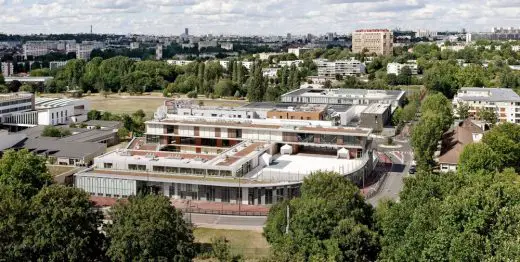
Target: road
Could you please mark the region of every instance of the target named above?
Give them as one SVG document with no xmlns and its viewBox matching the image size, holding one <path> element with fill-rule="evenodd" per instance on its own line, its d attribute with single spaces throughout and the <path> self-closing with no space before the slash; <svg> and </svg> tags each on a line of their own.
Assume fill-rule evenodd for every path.
<svg viewBox="0 0 520 262">
<path fill-rule="evenodd" d="M 368 199 L 368 202 L 376 207 L 380 200 L 385 199 L 391 199 L 399 202 L 399 193 L 403 189 L 404 183 L 403 178 L 407 176 L 409 171 L 410 165 L 413 159 L 413 156 L 411 152 L 411 149 L 407 141 L 405 142 L 396 142 L 397 148 L 390 148 L 378 147 L 379 152 L 385 152 L 389 156 L 393 163 L 391 171 L 388 174 L 380 189 L 379 193 Z"/>
<path fill-rule="evenodd" d="M 250 230 L 257 231 L 261 232 L 266 221 L 266 217 L 260 216 L 240 216 L 220 215 L 202 214 L 188 213 L 183 215 L 187 221 L 191 221 L 195 226 L 207 228 L 224 229 L 246 230 Z"/>
</svg>

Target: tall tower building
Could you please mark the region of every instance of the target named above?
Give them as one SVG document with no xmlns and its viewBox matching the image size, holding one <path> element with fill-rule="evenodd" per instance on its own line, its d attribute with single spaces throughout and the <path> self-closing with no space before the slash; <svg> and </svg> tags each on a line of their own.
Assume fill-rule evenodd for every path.
<svg viewBox="0 0 520 262">
<path fill-rule="evenodd" d="M 388 55 L 392 54 L 393 48 L 393 36 L 392 32 L 386 29 L 362 29 L 360 30 L 356 30 L 352 35 L 352 51 L 355 53 L 360 53 L 364 50 L 368 50 L 368 53 L 375 53 L 379 55 Z"/>
<path fill-rule="evenodd" d="M 161 60 L 163 56 L 163 48 L 161 44 L 158 44 L 156 47 L 156 60 Z"/>
</svg>

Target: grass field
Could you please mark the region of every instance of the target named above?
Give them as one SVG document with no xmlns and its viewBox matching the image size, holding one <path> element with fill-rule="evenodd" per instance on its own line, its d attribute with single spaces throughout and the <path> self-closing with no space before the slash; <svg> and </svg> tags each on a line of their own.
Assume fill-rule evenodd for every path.
<svg viewBox="0 0 520 262">
<path fill-rule="evenodd" d="M 78 167 L 72 166 L 68 166 L 52 165 L 48 165 L 47 167 L 49 171 L 50 174 L 54 177 L 74 169 Z"/>
<path fill-rule="evenodd" d="M 211 243 L 212 238 L 224 236 L 228 240 L 231 248 L 231 253 L 235 255 L 242 255 L 242 257 L 248 261 L 253 261 L 268 256 L 269 252 L 269 245 L 261 232 L 242 230 L 229 230 L 219 229 L 199 228 L 194 229 L 195 240 L 200 243 Z"/>
<path fill-rule="evenodd" d="M 163 105 L 164 101 L 169 100 L 174 98 L 168 98 L 162 97 L 162 94 L 154 93 L 144 94 L 140 96 L 131 96 L 124 94 L 119 95 L 117 94 L 109 95 L 106 99 L 104 96 L 97 94 L 87 95 L 82 98 L 90 101 L 91 107 L 93 109 L 101 111 L 108 111 L 114 113 L 126 113 L 131 114 L 141 108 L 150 118 L 159 106 Z M 234 107 L 246 104 L 248 102 L 241 100 L 232 100 L 206 99 L 201 98 L 197 101 L 202 101 L 205 106 L 221 106 Z M 45 94 L 44 97 L 61 97 L 61 94 Z M 179 99 L 185 99 L 184 97 Z"/>
</svg>

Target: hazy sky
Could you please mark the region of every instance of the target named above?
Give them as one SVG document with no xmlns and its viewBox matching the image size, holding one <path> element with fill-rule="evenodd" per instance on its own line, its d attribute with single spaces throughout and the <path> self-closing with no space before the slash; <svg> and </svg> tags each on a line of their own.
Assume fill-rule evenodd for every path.
<svg viewBox="0 0 520 262">
<path fill-rule="evenodd" d="M 489 31 L 492 26 L 520 27 L 520 0 L 0 0 L 0 32 L 9 33 L 71 33 L 88 32 L 92 23 L 95 33 L 135 33 L 177 35 L 183 32 L 185 27 L 190 28 L 190 34 L 242 34 L 283 35 L 289 32 L 294 34 L 334 32 L 347 33 L 357 28 L 390 28 L 414 29 L 427 28 L 433 30 L 459 30 L 464 27 L 469 31 Z"/>
</svg>

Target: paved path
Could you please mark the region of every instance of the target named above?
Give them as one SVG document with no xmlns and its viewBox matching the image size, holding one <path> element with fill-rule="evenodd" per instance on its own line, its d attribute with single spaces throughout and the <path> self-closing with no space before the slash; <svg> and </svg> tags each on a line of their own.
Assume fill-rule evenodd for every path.
<svg viewBox="0 0 520 262">
<path fill-rule="evenodd" d="M 257 231 L 261 232 L 266 221 L 266 217 L 262 216 L 240 216 L 218 215 L 202 214 L 188 213 L 183 215 L 187 221 L 191 221 L 195 226 L 199 227 L 221 229 L 249 230 Z"/>
</svg>

